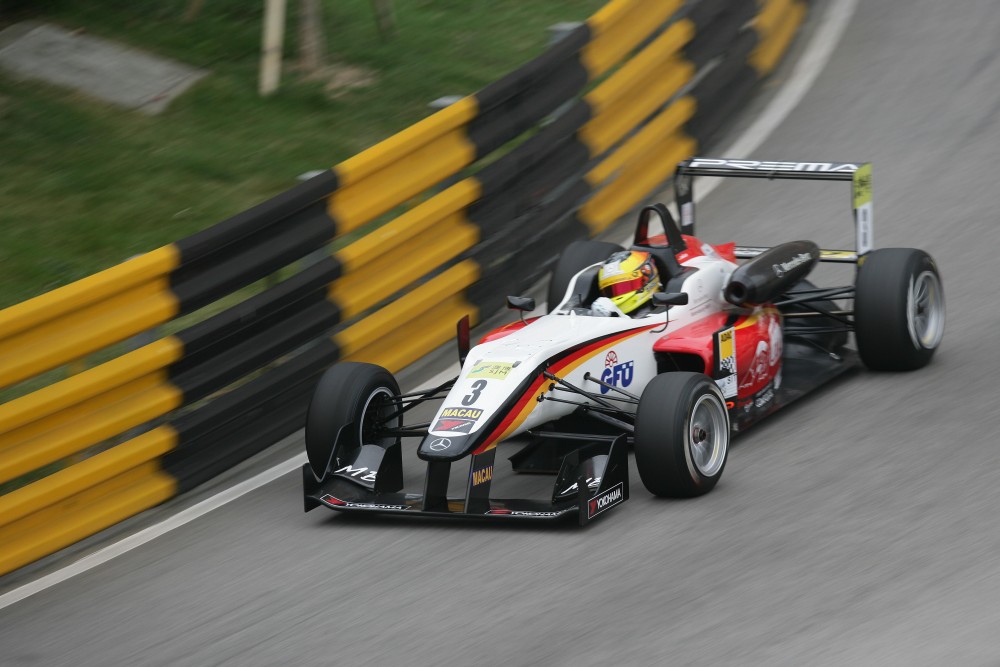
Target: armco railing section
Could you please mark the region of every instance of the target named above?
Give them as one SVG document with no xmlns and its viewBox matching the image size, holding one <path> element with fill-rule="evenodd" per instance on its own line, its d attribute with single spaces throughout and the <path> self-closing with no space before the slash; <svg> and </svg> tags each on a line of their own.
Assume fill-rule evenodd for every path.
<svg viewBox="0 0 1000 667">
<path fill-rule="evenodd" d="M 301 427 L 312 386 L 326 367 L 340 359 L 373 361 L 396 371 L 448 340 L 459 317 L 494 310 L 504 294 L 517 293 L 544 275 L 564 244 L 602 231 L 667 181 L 675 164 L 714 136 L 783 55 L 807 9 L 801 0 L 613 0 L 534 60 L 479 91 L 290 190 L 188 238 L 0 312 L 0 387 L 19 385 L 93 353 L 110 354 L 135 335 L 165 325 L 175 332 L 0 405 L 0 484 L 40 471 L 50 473 L 0 496 L 0 574 L 15 569 L 192 488 Z M 402 207 L 405 211 L 346 245 L 331 243 Z M 270 275 L 272 283 L 252 294 L 245 288 Z"/>
</svg>

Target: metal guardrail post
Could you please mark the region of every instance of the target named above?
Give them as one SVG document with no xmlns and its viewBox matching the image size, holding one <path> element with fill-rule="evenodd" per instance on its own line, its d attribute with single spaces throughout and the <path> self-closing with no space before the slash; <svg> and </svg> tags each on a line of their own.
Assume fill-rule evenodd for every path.
<svg viewBox="0 0 1000 667">
<path fill-rule="evenodd" d="M 548 47 L 550 47 L 563 39 L 571 32 L 583 24 L 582 22 L 558 22 L 547 27 L 547 31 L 549 35 Z"/>
</svg>

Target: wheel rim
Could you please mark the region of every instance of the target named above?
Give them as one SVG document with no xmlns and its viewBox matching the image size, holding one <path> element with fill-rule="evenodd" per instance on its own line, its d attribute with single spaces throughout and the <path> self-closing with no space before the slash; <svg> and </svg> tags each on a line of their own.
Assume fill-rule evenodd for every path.
<svg viewBox="0 0 1000 667">
<path fill-rule="evenodd" d="M 359 444 L 379 444 L 380 437 L 379 432 L 388 425 L 384 423 L 395 409 L 393 394 L 388 387 L 377 387 L 368 397 L 362 410 L 359 427 Z M 402 417 L 398 415 L 395 419 L 397 428 Z"/>
<path fill-rule="evenodd" d="M 944 300 L 939 279 L 934 272 L 928 270 L 923 272 L 910 281 L 907 303 L 907 322 L 910 335 L 915 346 L 925 349 L 935 349 L 942 338 L 944 325 Z"/>
<path fill-rule="evenodd" d="M 699 472 L 706 477 L 710 477 L 718 473 L 724 463 L 728 442 L 728 426 L 724 407 L 713 394 L 703 394 L 696 401 L 692 409 L 687 438 L 692 461 Z"/>
</svg>

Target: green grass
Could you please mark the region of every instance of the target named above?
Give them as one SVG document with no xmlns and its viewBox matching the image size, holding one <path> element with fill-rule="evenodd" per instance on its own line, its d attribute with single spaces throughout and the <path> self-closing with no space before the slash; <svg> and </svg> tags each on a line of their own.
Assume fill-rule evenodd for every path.
<svg viewBox="0 0 1000 667">
<path fill-rule="evenodd" d="M 0 27 L 25 18 L 45 20 L 140 47 L 212 72 L 156 118 L 120 109 L 62 89 L 0 77 L 0 308 L 33 296 L 200 230 L 294 185 L 297 174 L 335 164 L 428 115 L 427 102 L 446 94 L 470 94 L 541 52 L 547 40 L 546 26 L 556 22 L 585 19 L 606 0 L 396 0 L 397 37 L 380 41 L 369 0 L 325 0 L 325 18 L 329 64 L 362 67 L 372 75 L 373 84 L 332 96 L 323 81 L 304 81 L 287 67 L 295 64 L 294 12 L 289 13 L 284 82 L 278 94 L 265 100 L 256 95 L 262 1 L 206 0 L 201 15 L 189 24 L 181 20 L 187 0 L 163 0 L 153 3 L 118 0 L 51 0 L 45 3 L 20 2 L 16 10 L 0 16 Z"/>
</svg>

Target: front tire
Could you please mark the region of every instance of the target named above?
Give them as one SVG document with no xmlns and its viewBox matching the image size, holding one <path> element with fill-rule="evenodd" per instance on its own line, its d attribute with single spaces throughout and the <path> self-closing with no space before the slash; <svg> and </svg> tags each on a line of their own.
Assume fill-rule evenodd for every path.
<svg viewBox="0 0 1000 667">
<path fill-rule="evenodd" d="M 669 372 L 653 378 L 641 395 L 635 421 L 634 448 L 637 467 L 644 486 L 655 495 L 663 497 L 696 497 L 710 492 L 721 477 L 727 461 L 730 437 L 730 423 L 724 397 L 714 381 L 704 374 L 688 372 Z"/>
<path fill-rule="evenodd" d="M 868 254 L 859 268 L 856 284 L 854 316 L 856 341 L 862 361 L 872 370 L 901 371 L 918 369 L 929 363 L 943 336 L 945 320 L 945 307 L 943 289 L 935 262 L 928 254 L 920 250 L 905 248 L 885 248 Z"/>
<path fill-rule="evenodd" d="M 383 426 L 382 421 L 396 410 L 395 399 L 400 393 L 398 383 L 389 371 L 374 364 L 355 362 L 342 362 L 333 366 L 322 375 L 311 400 L 306 417 L 305 440 L 307 456 L 314 475 L 320 482 L 327 476 L 336 449 L 342 452 L 353 450 L 365 444 L 374 444 L 385 447 L 400 442 L 398 437 L 378 436 L 378 430 Z M 397 415 L 388 426 L 399 427 L 402 417 Z"/>
</svg>

